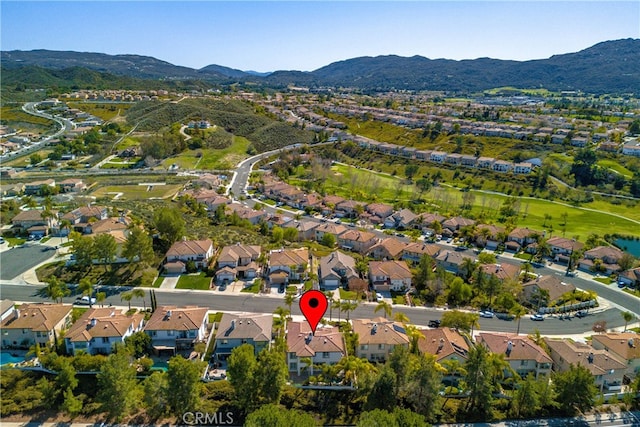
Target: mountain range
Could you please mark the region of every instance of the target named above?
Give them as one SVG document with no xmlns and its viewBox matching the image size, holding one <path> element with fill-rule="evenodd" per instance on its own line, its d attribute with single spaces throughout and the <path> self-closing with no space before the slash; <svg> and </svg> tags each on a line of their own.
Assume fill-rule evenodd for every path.
<svg viewBox="0 0 640 427">
<path fill-rule="evenodd" d="M 100 73 L 87 80 L 105 79 L 113 81 L 116 75 L 130 82 L 142 80 L 183 81 L 198 81 L 222 85 L 236 83 L 278 88 L 292 85 L 310 87 L 348 87 L 367 91 L 380 90 L 440 90 L 450 92 L 476 92 L 499 87 L 511 86 L 518 88 L 545 88 L 553 91 L 574 90 L 597 94 L 608 93 L 640 94 L 640 39 L 623 39 L 603 42 L 578 52 L 553 56 L 547 59 L 524 61 L 515 61 L 484 58 L 465 60 L 431 59 L 419 56 L 403 57 L 394 55 L 356 58 L 336 62 L 310 72 L 292 71 L 277 71 L 269 74 L 243 71 L 214 64 L 198 69 L 175 65 L 149 56 L 133 55 L 113 55 L 66 51 L 35 50 L 29 51 L 0 51 L 3 84 L 17 82 L 35 84 L 47 74 L 59 79 L 60 71 L 72 69 L 78 74 L 78 68 Z M 88 84 L 82 79 L 76 86 Z"/>
</svg>

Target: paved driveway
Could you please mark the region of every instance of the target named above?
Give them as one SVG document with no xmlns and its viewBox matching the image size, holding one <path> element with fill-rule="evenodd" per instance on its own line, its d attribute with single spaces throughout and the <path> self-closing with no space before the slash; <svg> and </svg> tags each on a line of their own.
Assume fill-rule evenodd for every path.
<svg viewBox="0 0 640 427">
<path fill-rule="evenodd" d="M 166 276 L 163 281 L 159 288 L 162 289 L 175 289 L 176 286 L 178 282 L 180 276 Z"/>
<path fill-rule="evenodd" d="M 28 243 L 23 245 L 14 247 L 0 253 L 0 279 L 5 280 L 10 280 L 15 278 L 37 265 L 55 256 L 56 250 L 47 250 L 48 246 L 32 243 Z"/>
</svg>

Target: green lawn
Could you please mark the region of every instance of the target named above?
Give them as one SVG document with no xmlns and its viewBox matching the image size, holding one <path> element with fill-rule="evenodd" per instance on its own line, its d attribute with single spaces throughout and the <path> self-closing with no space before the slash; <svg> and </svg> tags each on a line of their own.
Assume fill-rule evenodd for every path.
<svg viewBox="0 0 640 427">
<path fill-rule="evenodd" d="M 211 324 L 215 322 L 216 323 L 220 322 L 221 318 L 222 318 L 223 314 L 222 312 L 218 312 L 214 313 L 209 313 L 208 318 L 208 322 Z"/>
<path fill-rule="evenodd" d="M 161 164 L 161 168 L 167 168 L 174 164 L 178 165 L 181 169 L 216 169 L 220 170 L 233 169 L 239 162 L 248 157 L 246 153 L 250 143 L 246 138 L 234 136 L 232 146 L 222 149 L 217 149 L 205 148 L 193 150 L 186 150 L 178 155 L 164 160 Z"/>
<path fill-rule="evenodd" d="M 114 147 L 116 151 L 120 151 L 130 147 L 134 147 L 139 145 L 139 141 L 136 140 L 130 137 L 125 137 L 117 144 Z"/>
<path fill-rule="evenodd" d="M 633 178 L 633 172 L 632 172 L 614 160 L 607 159 L 603 159 L 603 160 L 596 161 L 598 165 L 612 170 L 622 175 L 626 178 Z"/>
<path fill-rule="evenodd" d="M 212 277 L 207 277 L 204 273 L 181 275 L 176 286 L 176 289 L 188 289 L 209 290 Z"/>
<path fill-rule="evenodd" d="M 113 198 L 118 193 L 124 193 L 118 198 L 122 200 L 145 200 L 151 198 L 167 198 L 173 196 L 183 186 L 179 184 L 174 184 L 172 185 L 156 185 L 149 189 L 149 187 L 144 185 L 129 185 L 107 186 L 101 187 L 94 191 L 91 195 L 97 198 L 104 197 L 108 197 Z"/>
<path fill-rule="evenodd" d="M 259 293 L 261 284 L 261 281 L 256 280 L 254 283 L 247 287 L 242 287 L 244 288 L 240 291 L 243 292 L 248 293 L 252 293 L 256 294 Z"/>
<path fill-rule="evenodd" d="M 158 276 L 151 286 L 151 287 L 155 288 L 159 288 L 162 284 L 164 280 L 164 277 L 160 276 Z"/>
<path fill-rule="evenodd" d="M 598 278 L 594 278 L 594 280 L 603 284 L 608 285 L 615 282 L 615 281 L 610 278 L 606 277 L 596 277 Z"/>
<path fill-rule="evenodd" d="M 18 246 L 19 246 L 26 242 L 26 239 L 22 238 L 10 237 L 5 237 L 6 242 L 8 243 L 9 247 Z"/>
<path fill-rule="evenodd" d="M 357 293 L 352 291 L 347 291 L 341 288 L 339 290 L 341 300 L 357 300 Z"/>
</svg>

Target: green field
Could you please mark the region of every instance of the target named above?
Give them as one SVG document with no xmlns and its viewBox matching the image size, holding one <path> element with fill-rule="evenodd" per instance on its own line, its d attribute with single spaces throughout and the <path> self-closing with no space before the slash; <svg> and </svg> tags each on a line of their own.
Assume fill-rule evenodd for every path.
<svg viewBox="0 0 640 427">
<path fill-rule="evenodd" d="M 140 200 L 152 198 L 167 198 L 172 196 L 183 187 L 179 184 L 174 184 L 172 185 L 154 185 L 149 191 L 149 187 L 145 185 L 113 185 L 101 187 L 92 192 L 91 195 L 97 198 L 105 197 L 112 198 L 118 193 L 123 193 L 117 200 Z"/>
<path fill-rule="evenodd" d="M 619 174 L 624 176 L 626 178 L 633 178 L 633 172 L 632 172 L 614 160 L 603 159 L 597 161 L 597 165 L 605 168 L 610 169 Z"/>
<path fill-rule="evenodd" d="M 107 103 L 85 102 L 67 102 L 67 105 L 71 108 L 75 108 L 99 118 L 105 121 L 109 121 L 118 116 L 124 116 L 126 112 L 134 103 Z"/>
<path fill-rule="evenodd" d="M 211 277 L 207 277 L 203 272 L 198 274 L 190 275 L 181 275 L 176 286 L 176 289 L 191 289 L 206 290 L 210 289 Z"/>
<path fill-rule="evenodd" d="M 575 207 L 564 203 L 532 198 L 522 197 L 520 201 L 520 213 L 516 222 L 517 226 L 550 231 L 556 236 L 575 237 L 584 241 L 592 232 L 600 235 L 616 233 L 640 235 L 640 210 L 634 201 L 625 201 L 618 205 L 600 200 L 585 204 L 581 207 Z M 324 183 L 326 193 L 362 200 L 384 202 L 392 204 L 400 201 L 411 202 L 418 193 L 414 185 L 407 184 L 405 179 L 341 164 L 334 164 Z M 454 187 L 442 185 L 422 195 L 431 205 L 430 211 L 454 215 L 462 202 L 462 198 L 465 193 Z M 503 203 L 509 196 L 470 190 L 475 197 L 471 211 L 476 216 L 483 216 L 487 222 L 498 223 L 498 212 Z M 565 232 L 562 231 L 564 221 L 562 215 L 567 212 L 567 223 Z M 300 184 L 301 180 L 292 180 L 293 183 Z M 551 216 L 550 220 L 545 219 L 546 214 Z"/>
<path fill-rule="evenodd" d="M 232 146 L 222 149 L 216 149 L 206 148 L 185 151 L 176 156 L 165 159 L 161 164 L 164 169 L 171 167 L 171 165 L 176 164 L 182 169 L 215 170 L 225 170 L 232 169 L 242 160 L 248 157 L 247 150 L 250 144 L 246 138 L 234 136 Z"/>
<path fill-rule="evenodd" d="M 49 154 L 54 151 L 50 149 L 43 149 L 37 151 L 33 153 L 26 154 L 22 156 L 17 157 L 7 162 L 3 162 L 3 166 L 12 167 L 24 167 L 27 165 L 31 164 L 30 157 L 34 154 L 40 155 L 43 160 L 47 158 Z"/>
<path fill-rule="evenodd" d="M 118 152 L 130 147 L 134 147 L 139 145 L 139 141 L 133 138 L 129 137 L 125 137 L 119 143 L 114 146 L 114 150 L 118 151 Z"/>
</svg>

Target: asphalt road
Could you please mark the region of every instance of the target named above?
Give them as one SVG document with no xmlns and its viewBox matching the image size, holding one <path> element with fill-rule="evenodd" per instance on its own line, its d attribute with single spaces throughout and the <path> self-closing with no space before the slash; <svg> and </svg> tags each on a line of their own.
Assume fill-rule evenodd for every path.
<svg viewBox="0 0 640 427">
<path fill-rule="evenodd" d="M 241 311 L 263 313 L 273 313 L 278 306 L 286 307 L 283 297 L 264 296 L 253 294 L 227 295 L 205 291 L 179 290 L 162 290 L 156 289 L 157 305 L 199 305 L 215 311 Z M 567 335 L 580 334 L 590 330 L 594 322 L 600 320 L 606 321 L 609 328 L 625 325 L 617 309 L 611 309 L 597 312 L 581 319 L 561 320 L 549 317 L 542 321 L 533 321 L 527 316 L 520 320 L 520 333 L 530 333 L 537 329 L 544 335 Z M 19 301 L 46 302 L 47 299 L 42 292 L 43 287 L 4 283 L 1 288 L 3 298 Z M 404 307 L 394 307 L 393 313 L 404 312 L 413 324 L 427 325 L 429 320 L 441 318 L 443 310 L 423 307 Z M 480 330 L 491 331 L 517 332 L 518 321 L 506 321 L 495 318 L 491 319 L 480 318 Z M 375 312 L 376 303 L 365 303 L 359 305 L 357 309 L 350 314 L 350 318 L 372 318 L 381 316 L 381 312 Z M 96 291 L 106 291 L 108 296 L 104 304 L 125 305 L 119 296 L 127 287 L 106 287 L 98 287 Z M 331 313 L 328 309 L 324 318 L 338 319 L 338 313 L 335 309 Z M 293 315 L 302 315 L 296 301 L 292 307 Z M 74 292 L 71 296 L 64 298 L 63 302 L 72 303 L 78 295 Z M 133 300 L 132 304 L 142 307 L 142 300 Z M 149 305 L 148 291 L 145 304 Z M 345 319 L 344 311 L 339 318 Z"/>
<path fill-rule="evenodd" d="M 27 243 L 20 246 L 15 246 L 11 249 L 4 251 L 0 254 L 0 279 L 5 280 L 10 280 L 15 278 L 22 274 L 31 268 L 56 255 L 56 250 L 45 250 L 49 247 L 34 243 Z"/>
</svg>

